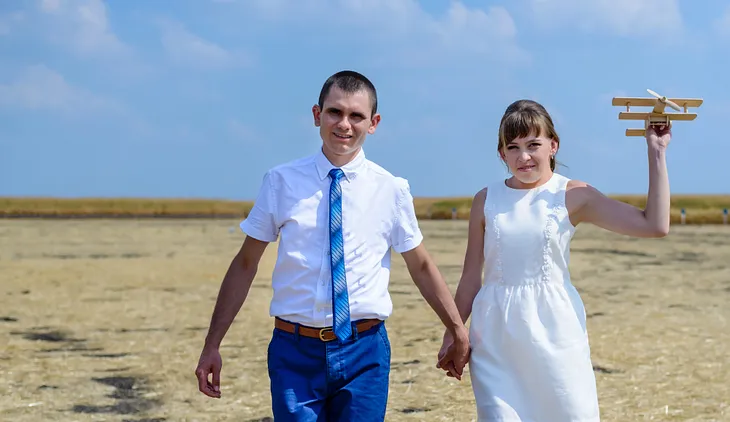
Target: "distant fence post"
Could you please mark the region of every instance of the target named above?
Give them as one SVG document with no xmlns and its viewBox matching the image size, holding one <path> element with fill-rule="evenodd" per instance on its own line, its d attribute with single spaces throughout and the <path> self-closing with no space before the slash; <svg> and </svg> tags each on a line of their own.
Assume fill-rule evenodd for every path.
<svg viewBox="0 0 730 422">
<path fill-rule="evenodd" d="M 456 220 L 457 216 L 457 208 L 455 207 L 453 208 L 452 209 L 452 220 Z"/>
<path fill-rule="evenodd" d="M 686 222 L 686 213 L 684 208 L 682 208 L 681 211 L 681 223 L 683 226 Z"/>
<path fill-rule="evenodd" d="M 723 224 L 726 225 L 728 224 L 728 210 L 726 207 L 723 211 Z"/>
<path fill-rule="evenodd" d="M 432 218 L 432 206 L 429 206 L 427 212 L 427 218 L 430 219 Z"/>
</svg>

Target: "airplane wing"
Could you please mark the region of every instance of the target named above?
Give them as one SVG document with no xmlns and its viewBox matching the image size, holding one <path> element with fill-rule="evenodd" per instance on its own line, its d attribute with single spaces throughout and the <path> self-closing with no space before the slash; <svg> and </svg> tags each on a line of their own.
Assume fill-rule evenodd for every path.
<svg viewBox="0 0 730 422">
<path fill-rule="evenodd" d="M 669 113 L 663 114 L 647 112 L 619 112 L 619 120 L 645 120 L 651 117 L 663 118 L 667 116 L 672 120 L 685 121 L 689 121 L 693 120 L 697 117 L 697 113 Z"/>
<path fill-rule="evenodd" d="M 626 97 L 614 97 L 612 101 L 612 106 L 624 106 L 628 105 L 632 107 L 636 106 L 643 107 L 653 107 L 659 101 L 655 98 Z"/>
<path fill-rule="evenodd" d="M 612 101 L 612 106 L 626 106 L 628 105 L 632 107 L 636 106 L 641 107 L 652 107 L 656 105 L 659 100 L 655 98 L 635 97 L 614 97 Z M 668 100 L 673 102 L 682 107 L 686 106 L 689 107 L 698 107 L 703 103 L 703 99 L 687 98 L 667 98 Z"/>
<path fill-rule="evenodd" d="M 667 99 L 671 101 L 682 107 L 686 106 L 687 107 L 698 107 L 703 103 L 702 99 L 679 98 L 669 98 Z"/>
</svg>

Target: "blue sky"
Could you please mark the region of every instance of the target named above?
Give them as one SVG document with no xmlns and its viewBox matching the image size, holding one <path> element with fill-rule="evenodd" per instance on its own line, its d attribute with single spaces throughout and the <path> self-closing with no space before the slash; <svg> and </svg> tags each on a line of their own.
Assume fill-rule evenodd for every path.
<svg viewBox="0 0 730 422">
<path fill-rule="evenodd" d="M 730 114 L 730 7 L 723 1 L 633 0 L 505 0 L 501 1 L 331 0 L 5 0 L 0 3 L 0 195 L 79 197 L 84 196 L 192 197 L 253 199 L 264 172 L 271 166 L 315 152 L 321 143 L 310 112 L 325 78 L 341 69 L 355 69 L 368 75 L 378 87 L 382 123 L 366 143 L 366 155 L 395 174 L 408 178 L 415 196 L 472 195 L 488 182 L 506 176 L 495 150 L 498 123 L 506 106 L 516 99 L 530 98 L 544 103 L 555 119 L 562 142 L 558 159 L 568 166 L 559 172 L 588 182 L 607 193 L 646 193 L 648 178 L 645 140 L 624 136 L 624 130 L 639 122 L 619 121 L 610 98 L 617 95 L 647 96 L 647 87 L 668 96 L 703 97 L 697 121 L 676 123 L 668 157 L 671 187 L 674 193 L 730 193 L 730 180 L 722 166 L 730 146 L 723 127 Z"/>
</svg>

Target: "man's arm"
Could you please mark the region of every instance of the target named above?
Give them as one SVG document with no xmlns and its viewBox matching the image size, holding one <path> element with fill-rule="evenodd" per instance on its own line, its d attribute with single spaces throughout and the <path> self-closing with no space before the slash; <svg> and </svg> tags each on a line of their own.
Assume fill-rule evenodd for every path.
<svg viewBox="0 0 730 422">
<path fill-rule="evenodd" d="M 200 391 L 210 397 L 220 398 L 220 374 L 222 366 L 222 361 L 219 350 L 220 344 L 243 304 L 247 296 L 258 269 L 258 265 L 268 243 L 248 236 L 244 241 L 239 251 L 233 259 L 225 275 L 220 288 L 203 349 L 195 373 L 198 380 Z M 212 374 L 212 380 L 207 379 Z"/>
<path fill-rule="evenodd" d="M 460 315 L 450 292 L 437 267 L 432 260 L 424 245 L 421 244 L 415 248 L 402 254 L 409 272 L 414 282 L 419 289 L 422 295 L 439 317 L 448 330 L 454 335 L 463 334 L 461 331 L 466 332 Z"/>
<path fill-rule="evenodd" d="M 409 185 L 406 179 L 398 179 L 399 186 L 397 202 L 398 206 L 394 227 L 391 235 L 391 239 L 394 250 L 402 255 L 412 279 L 419 289 L 424 298 L 439 317 L 454 340 L 445 352 L 439 356 L 438 367 L 448 369 L 451 374 L 459 379 L 468 359 L 469 351 L 468 333 L 449 290 L 439 271 L 422 242 L 423 236 L 420 230 Z"/>
<path fill-rule="evenodd" d="M 232 261 L 223 279 L 218 295 L 205 342 L 205 347 L 219 347 L 226 333 L 246 299 L 252 283 L 257 273 L 259 262 L 269 243 L 247 236 L 242 246 Z"/>
<path fill-rule="evenodd" d="M 254 204 L 252 208 L 240 225 L 241 230 L 245 233 L 246 237 L 239 251 L 233 259 L 221 284 L 205 344 L 206 348 L 218 348 L 248 294 L 252 282 L 257 272 L 259 262 L 268 244 L 275 241 L 278 237 L 279 231 L 276 221 L 276 190 L 273 181 L 273 173 L 270 171 L 265 174 Z"/>
<path fill-rule="evenodd" d="M 424 298 L 439 317 L 454 340 L 453 349 L 446 353 L 439 363 L 444 366 L 450 361 L 453 361 L 455 375 L 459 380 L 468 359 L 469 348 L 468 332 L 464 324 L 450 292 L 436 265 L 432 260 L 424 245 L 420 245 L 402 254 L 411 277 Z"/>
</svg>

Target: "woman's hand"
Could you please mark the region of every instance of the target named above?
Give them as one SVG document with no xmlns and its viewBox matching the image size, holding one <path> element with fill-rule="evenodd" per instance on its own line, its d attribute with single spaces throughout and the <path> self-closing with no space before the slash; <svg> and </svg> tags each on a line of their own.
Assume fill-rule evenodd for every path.
<svg viewBox="0 0 730 422">
<path fill-rule="evenodd" d="M 667 148 L 671 140 L 672 135 L 671 130 L 671 121 L 669 125 L 659 124 L 646 124 L 646 138 L 648 146 L 655 149 L 664 150 Z"/>
</svg>

